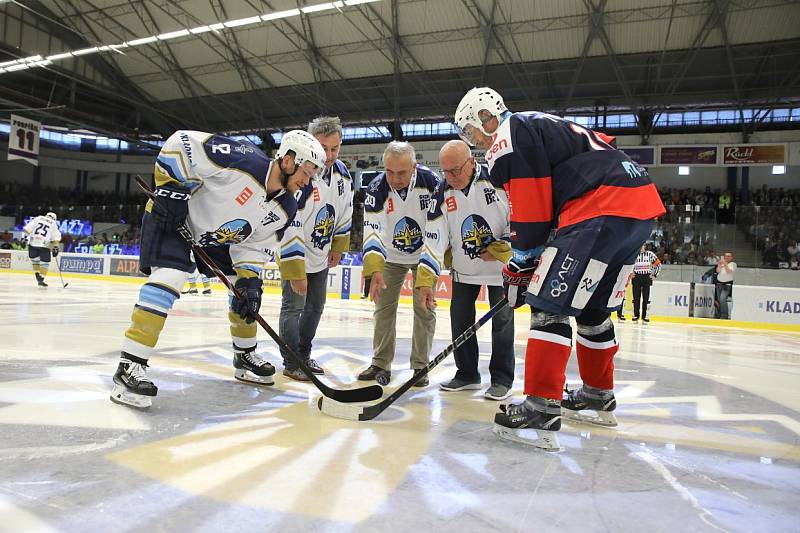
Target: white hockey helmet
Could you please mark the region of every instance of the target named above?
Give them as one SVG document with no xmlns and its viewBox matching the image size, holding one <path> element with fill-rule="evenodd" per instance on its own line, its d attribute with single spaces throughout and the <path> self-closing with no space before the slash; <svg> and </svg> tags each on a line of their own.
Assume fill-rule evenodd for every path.
<svg viewBox="0 0 800 533">
<path fill-rule="evenodd" d="M 49 212 L 45 215 L 48 217 L 52 219 L 53 220 L 57 220 L 57 215 L 53 212 Z"/>
<path fill-rule="evenodd" d="M 325 153 L 324 149 L 320 143 L 314 136 L 307 132 L 302 130 L 291 130 L 282 136 L 280 145 L 276 153 L 276 157 L 280 158 L 287 154 L 291 149 L 295 154 L 295 164 L 301 165 L 307 161 L 314 165 L 319 169 L 325 168 Z"/>
<path fill-rule="evenodd" d="M 482 110 L 486 110 L 492 115 L 498 117 L 508 110 L 500 94 L 488 87 L 481 87 L 479 88 L 474 88 L 467 92 L 458 104 L 455 115 L 455 123 L 461 138 L 470 144 L 474 144 L 468 130 L 472 128 L 478 128 L 485 136 L 490 136 L 493 134 L 486 131 L 478 113 Z"/>
</svg>

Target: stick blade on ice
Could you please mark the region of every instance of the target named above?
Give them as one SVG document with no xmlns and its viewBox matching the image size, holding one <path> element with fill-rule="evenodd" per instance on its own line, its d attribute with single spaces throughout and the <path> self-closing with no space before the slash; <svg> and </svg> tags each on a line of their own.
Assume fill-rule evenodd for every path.
<svg viewBox="0 0 800 533">
<path fill-rule="evenodd" d="M 318 408 L 325 414 L 338 418 L 356 421 L 360 421 L 360 417 L 363 413 L 363 406 L 359 406 L 351 404 L 338 402 L 328 397 L 320 397 L 318 401 Z"/>
</svg>

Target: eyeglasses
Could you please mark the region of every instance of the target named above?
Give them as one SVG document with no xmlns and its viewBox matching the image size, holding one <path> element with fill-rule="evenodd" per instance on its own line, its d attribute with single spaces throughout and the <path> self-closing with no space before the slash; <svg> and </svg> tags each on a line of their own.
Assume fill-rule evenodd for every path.
<svg viewBox="0 0 800 533">
<path fill-rule="evenodd" d="M 468 159 L 459 167 L 455 169 L 442 169 L 442 173 L 455 177 L 461 174 L 464 167 L 472 158 L 473 157 L 468 157 Z"/>
</svg>

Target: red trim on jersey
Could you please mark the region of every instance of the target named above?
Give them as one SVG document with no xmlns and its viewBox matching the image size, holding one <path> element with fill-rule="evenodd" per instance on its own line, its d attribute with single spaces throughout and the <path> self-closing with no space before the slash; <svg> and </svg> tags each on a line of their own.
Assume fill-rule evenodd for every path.
<svg viewBox="0 0 800 533">
<path fill-rule="evenodd" d="M 665 210 L 654 183 L 639 187 L 623 187 L 607 185 L 602 185 L 596 189 L 566 203 L 559 214 L 558 228 L 562 228 L 576 223 L 603 215 L 616 216 L 641 220 L 647 220 L 655 218 L 664 214 Z"/>
<path fill-rule="evenodd" d="M 510 222 L 550 222 L 553 217 L 552 184 L 551 176 L 546 177 L 526 178 L 514 178 L 504 186 L 509 197 L 510 207 Z"/>
</svg>

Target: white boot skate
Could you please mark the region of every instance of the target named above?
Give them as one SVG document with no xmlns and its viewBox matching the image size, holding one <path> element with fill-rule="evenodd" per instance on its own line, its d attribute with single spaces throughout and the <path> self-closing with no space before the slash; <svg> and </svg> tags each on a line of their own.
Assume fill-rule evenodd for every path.
<svg viewBox="0 0 800 533">
<path fill-rule="evenodd" d="M 557 451 L 561 449 L 557 434 L 561 425 L 561 416 L 557 414 L 552 414 L 530 409 L 524 401 L 518 404 L 504 404 L 500 406 L 501 412 L 495 415 L 494 433 L 502 439 L 527 444 L 546 451 Z"/>
<path fill-rule="evenodd" d="M 603 395 L 602 397 L 593 397 L 587 394 L 583 388 L 571 390 L 565 389 L 567 395 L 561 402 L 564 418 L 568 421 L 572 421 L 580 423 L 585 423 L 605 427 L 616 427 L 618 422 L 613 412 L 616 407 L 616 401 L 613 393 Z M 580 413 L 584 410 L 595 411 L 594 415 L 587 413 Z"/>
</svg>

